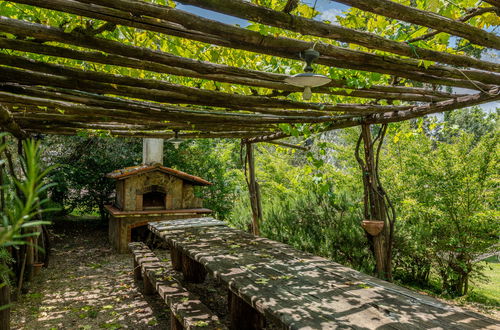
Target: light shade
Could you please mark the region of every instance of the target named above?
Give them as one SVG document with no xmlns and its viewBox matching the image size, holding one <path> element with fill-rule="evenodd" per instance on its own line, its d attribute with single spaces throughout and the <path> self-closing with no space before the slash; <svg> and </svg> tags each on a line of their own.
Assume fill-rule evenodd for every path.
<svg viewBox="0 0 500 330">
<path fill-rule="evenodd" d="M 330 82 L 331 79 L 323 75 L 317 74 L 310 72 L 305 72 L 307 73 L 302 73 L 291 76 L 286 78 L 285 81 L 288 84 L 299 87 L 316 87 L 324 85 Z"/>
<path fill-rule="evenodd" d="M 184 141 L 183 139 L 179 138 L 178 134 L 179 132 L 178 130 L 174 130 L 175 136 L 167 140 L 169 142 L 173 144 L 175 149 L 178 149 L 181 143 L 185 142 Z"/>
<path fill-rule="evenodd" d="M 173 144 L 174 148 L 177 149 L 179 148 L 180 144 L 184 142 L 185 141 L 181 139 L 171 138 L 172 139 L 168 139 L 167 141 Z"/>
</svg>

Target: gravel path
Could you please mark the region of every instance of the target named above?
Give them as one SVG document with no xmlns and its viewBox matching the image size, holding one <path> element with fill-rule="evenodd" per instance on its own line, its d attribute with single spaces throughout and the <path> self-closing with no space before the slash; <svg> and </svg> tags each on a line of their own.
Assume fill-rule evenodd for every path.
<svg viewBox="0 0 500 330">
<path fill-rule="evenodd" d="M 132 274 L 132 260 L 130 255 L 121 255 L 113 253 L 108 243 L 106 228 L 98 225 L 96 221 L 78 222 L 64 221 L 52 227 L 54 237 L 49 269 L 45 267 L 32 283 L 28 294 L 22 296 L 20 300 L 14 304 L 12 315 L 12 329 L 117 329 L 121 328 L 138 329 L 169 329 L 169 315 L 167 307 L 158 295 L 144 297 L 135 285 Z"/>
</svg>

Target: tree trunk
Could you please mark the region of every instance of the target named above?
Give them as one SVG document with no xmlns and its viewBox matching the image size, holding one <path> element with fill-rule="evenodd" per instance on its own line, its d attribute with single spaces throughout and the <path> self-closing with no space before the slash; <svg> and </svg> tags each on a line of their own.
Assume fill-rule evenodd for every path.
<svg viewBox="0 0 500 330">
<path fill-rule="evenodd" d="M 378 173 L 378 157 L 380 149 L 385 133 L 385 126 L 376 139 L 372 139 L 370 125 L 365 124 L 360 127 L 362 128 L 360 139 L 356 148 L 356 156 L 363 172 L 364 202 L 364 210 L 365 220 L 374 220 L 384 222 L 384 226 L 381 232 L 377 235 L 367 234 L 376 263 L 376 274 L 379 278 L 392 281 L 392 245 L 393 219 L 390 218 L 387 211 L 388 209 L 386 201 L 387 197 L 380 183 Z M 359 145 L 362 139 L 364 150 L 364 161 L 359 155 Z M 374 147 L 377 142 L 379 147 Z M 392 215 L 394 219 L 394 211 Z"/>
<path fill-rule="evenodd" d="M 3 307 L 10 304 L 10 290 L 8 285 L 4 282 L 3 282 L 1 283 L 0 284 L 0 330 L 9 330 L 10 328 L 10 306 L 9 308 L 1 309 Z"/>
<path fill-rule="evenodd" d="M 245 143 L 246 149 L 246 164 L 248 171 L 247 178 L 246 178 L 250 196 L 250 201 L 252 213 L 252 231 L 254 235 L 258 236 L 260 233 L 260 223 L 262 219 L 262 210 L 260 198 L 260 193 L 258 185 L 255 174 L 255 163 L 253 149 L 253 145 L 250 143 Z"/>
</svg>

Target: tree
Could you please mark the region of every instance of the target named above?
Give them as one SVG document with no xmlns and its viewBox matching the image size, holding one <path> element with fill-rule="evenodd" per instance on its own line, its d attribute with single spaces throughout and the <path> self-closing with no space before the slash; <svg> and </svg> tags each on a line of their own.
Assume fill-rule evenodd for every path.
<svg viewBox="0 0 500 330">
<path fill-rule="evenodd" d="M 481 137 L 477 143 L 473 134 L 463 132 L 455 136 L 450 137 L 448 142 L 438 141 L 435 137 L 425 134 L 421 124 L 413 130 L 407 122 L 394 131 L 385 155 L 388 165 L 384 172 L 384 176 L 391 177 L 390 193 L 394 196 L 402 224 L 398 228 L 396 268 L 405 273 L 406 277 L 421 282 L 428 280 L 431 266 L 439 274 L 445 291 L 453 295 L 467 294 L 469 278 L 480 275 L 481 267 L 476 259 L 478 255 L 493 249 L 499 234 L 499 226 L 495 220 L 499 215 L 497 210 L 498 192 L 494 185 L 498 178 L 498 148 L 499 132 L 494 131 Z M 443 127 L 445 132 L 449 123 L 444 122 Z"/>
<path fill-rule="evenodd" d="M 115 188 L 115 183 L 104 175 L 114 170 L 134 165 L 140 164 L 142 155 L 141 151 L 142 143 L 141 139 L 113 139 L 105 137 L 71 136 L 47 136 L 43 142 L 46 147 L 45 158 L 48 164 L 60 164 L 57 171 L 50 172 L 49 179 L 58 184 L 50 190 L 52 200 L 62 206 L 65 213 L 70 213 L 76 209 L 82 212 L 90 213 L 97 210 L 103 220 L 108 218 L 104 206 L 111 203 Z"/>
</svg>

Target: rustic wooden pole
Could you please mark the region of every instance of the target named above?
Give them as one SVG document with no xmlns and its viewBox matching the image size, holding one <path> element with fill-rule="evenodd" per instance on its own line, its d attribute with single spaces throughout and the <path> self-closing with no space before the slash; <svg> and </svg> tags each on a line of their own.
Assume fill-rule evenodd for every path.
<svg viewBox="0 0 500 330">
<path fill-rule="evenodd" d="M 10 328 L 10 307 L 6 308 L 1 308 L 10 304 L 10 289 L 8 284 L 4 282 L 1 282 L 0 285 L 0 330 L 9 330 Z"/>
<path fill-rule="evenodd" d="M 346 28 L 342 26 L 334 24 L 329 24 L 304 17 L 292 15 L 246 1 L 240 0 L 180 0 L 179 2 L 200 7 L 263 24 L 286 29 L 305 35 L 311 35 L 319 37 L 323 37 L 344 42 L 358 44 L 368 48 L 381 50 L 405 56 L 421 59 L 426 59 L 453 65 L 464 66 L 477 67 L 484 70 L 489 70 L 496 66 L 494 63 L 479 63 L 481 61 L 463 56 L 455 55 L 411 45 L 404 42 L 390 40 L 372 33 Z M 493 12 L 495 8 L 477 8 L 481 11 L 474 14 L 478 15 L 485 12 Z M 469 18 L 465 18 L 458 20 L 464 22 Z M 465 61 L 468 65 L 463 65 Z"/>
<path fill-rule="evenodd" d="M 361 125 L 361 137 L 364 147 L 364 163 L 358 159 L 363 171 L 363 178 L 365 210 L 365 217 L 369 220 L 381 221 L 385 224 L 381 232 L 375 235 L 366 232 L 373 246 L 373 251 L 376 263 L 376 269 L 377 277 L 391 281 L 392 279 L 392 264 L 391 256 L 388 252 L 392 243 L 390 239 L 390 234 L 389 230 L 390 226 L 386 211 L 385 199 L 378 181 L 378 177 L 374 149 L 374 141 L 371 134 L 371 127 L 368 123 Z M 381 137 L 377 143 L 383 143 Z"/>
<path fill-rule="evenodd" d="M 246 156 L 246 160 L 248 172 L 247 182 L 249 190 L 251 207 L 252 213 L 252 230 L 253 234 L 257 236 L 260 235 L 261 212 L 259 212 L 260 198 L 260 193 L 258 193 L 255 171 L 255 162 L 253 148 L 253 144 L 245 142 Z"/>
<path fill-rule="evenodd" d="M 500 49 L 500 37 L 494 34 L 459 21 L 454 20 L 429 11 L 426 11 L 411 7 L 388 0 L 333 0 L 341 3 L 380 15 L 423 26 L 464 38 L 476 44 L 491 48 Z"/>
</svg>

